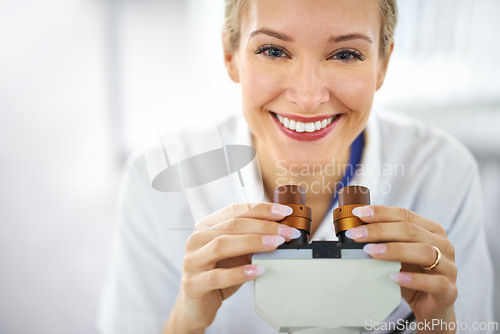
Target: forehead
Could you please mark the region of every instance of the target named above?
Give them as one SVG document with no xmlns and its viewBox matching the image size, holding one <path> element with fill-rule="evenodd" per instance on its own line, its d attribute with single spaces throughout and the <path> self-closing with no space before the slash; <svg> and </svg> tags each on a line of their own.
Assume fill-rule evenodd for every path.
<svg viewBox="0 0 500 334">
<path fill-rule="evenodd" d="M 378 0 L 248 0 L 247 12 L 242 14 L 241 29 L 242 36 L 245 40 L 252 31 L 264 28 L 272 29 L 291 36 L 295 39 L 307 41 L 326 40 L 333 35 L 340 35 L 354 33 L 362 33 L 371 37 L 374 41 L 378 41 L 381 25 L 380 5 Z"/>
</svg>

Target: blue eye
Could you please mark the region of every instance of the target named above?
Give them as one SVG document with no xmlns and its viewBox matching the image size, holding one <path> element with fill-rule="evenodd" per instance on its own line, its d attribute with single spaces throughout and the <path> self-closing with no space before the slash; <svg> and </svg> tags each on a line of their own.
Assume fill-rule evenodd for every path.
<svg viewBox="0 0 500 334">
<path fill-rule="evenodd" d="M 284 54 L 282 50 L 271 48 L 267 50 L 266 49 L 267 54 L 273 57 L 280 57 Z"/>
<path fill-rule="evenodd" d="M 337 59 L 344 60 L 348 60 L 353 58 L 354 56 L 349 52 L 341 51 L 343 52 L 339 52 L 336 56 Z"/>
<path fill-rule="evenodd" d="M 352 62 L 358 60 L 363 61 L 367 58 L 361 52 L 354 50 L 348 50 L 344 49 L 336 52 L 327 59 L 335 59 L 339 60 L 343 62 Z"/>
<path fill-rule="evenodd" d="M 266 45 L 259 47 L 255 52 L 255 54 L 263 54 L 268 57 L 271 58 L 290 58 L 288 54 L 285 50 L 284 48 L 278 46 L 272 45 Z"/>
</svg>

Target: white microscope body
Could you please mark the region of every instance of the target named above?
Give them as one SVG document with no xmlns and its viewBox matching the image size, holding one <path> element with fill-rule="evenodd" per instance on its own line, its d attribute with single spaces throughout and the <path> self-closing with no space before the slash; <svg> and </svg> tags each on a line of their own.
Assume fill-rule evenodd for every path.
<svg viewBox="0 0 500 334">
<path fill-rule="evenodd" d="M 400 287 L 389 279 L 389 275 L 400 270 L 401 263 L 371 259 L 362 249 L 363 245 L 346 238 L 343 232 L 361 222 L 351 214 L 353 205 L 342 205 L 334 211 L 335 226 L 340 241 L 315 241 L 309 244 L 305 233 L 301 236 L 302 240 L 282 245 L 274 252 L 253 254 L 252 263 L 266 267 L 265 273 L 255 281 L 255 305 L 256 313 L 276 330 L 289 333 L 308 329 L 315 329 L 321 333 L 350 332 L 361 332 L 366 325 L 366 321 L 381 322 L 397 307 L 401 300 Z M 295 211 L 289 216 L 281 222 L 297 228 L 302 231 L 307 230 L 307 220 L 310 220 L 310 209 L 304 205 L 305 199 L 297 200 L 300 196 L 290 195 L 291 189 L 285 189 L 283 195 L 284 201 L 277 196 L 275 191 L 274 202 L 289 204 Z M 349 187 L 339 190 L 339 197 L 343 194 L 348 198 Z M 361 196 L 353 195 L 355 201 Z"/>
</svg>

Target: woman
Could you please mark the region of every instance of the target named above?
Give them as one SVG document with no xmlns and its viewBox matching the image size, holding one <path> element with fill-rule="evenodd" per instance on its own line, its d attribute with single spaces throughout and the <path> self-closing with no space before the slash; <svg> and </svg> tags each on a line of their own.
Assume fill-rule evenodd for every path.
<svg viewBox="0 0 500 334">
<path fill-rule="evenodd" d="M 419 324 L 438 319 L 445 323 L 491 319 L 491 271 L 480 213 L 473 207 L 480 202 L 476 164 L 470 155 L 449 136 L 410 120 L 370 116 L 374 94 L 382 86 L 392 49 L 396 12 L 396 1 L 310 0 L 226 0 L 226 24 L 223 34 L 225 62 L 229 76 L 241 85 L 244 118 L 259 160 L 267 199 L 275 186 L 283 184 L 300 184 L 306 188 L 307 203 L 313 210 L 312 240 L 317 239 L 331 222 L 330 215 L 338 183 L 368 183 L 376 195 L 372 205 L 352 211 L 368 225 L 348 230 L 348 235 L 356 241 L 368 243 L 364 250 L 374 258 L 402 262 L 401 271 L 390 276 L 401 288 L 402 296 Z M 143 156 L 131 162 L 123 200 L 117 246 L 103 305 L 101 327 L 103 333 L 158 333 L 163 326 L 165 333 L 216 333 L 256 333 L 273 331 L 254 315 L 252 302 L 238 299 L 248 282 L 265 273 L 263 268 L 250 264 L 250 254 L 274 250 L 282 243 L 297 237 L 297 231 L 277 223 L 291 212 L 289 207 L 268 203 L 239 203 L 214 212 L 197 222 L 191 235 L 187 238 L 154 239 L 167 225 L 169 220 L 182 220 L 187 209 L 185 202 L 151 191 Z M 402 166 L 402 170 L 378 176 L 379 185 L 369 167 Z M 431 333 L 456 332 L 456 327 L 444 328 L 432 328 Z M 234 126 L 233 120 L 221 125 L 222 132 Z M 185 254 L 180 265 L 181 249 L 185 243 Z M 345 167 L 359 166 L 356 171 Z"/>
</svg>

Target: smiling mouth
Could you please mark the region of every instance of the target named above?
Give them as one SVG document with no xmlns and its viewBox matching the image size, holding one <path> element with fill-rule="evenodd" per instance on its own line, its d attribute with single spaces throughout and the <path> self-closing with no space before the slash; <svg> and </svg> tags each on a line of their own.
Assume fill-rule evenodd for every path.
<svg viewBox="0 0 500 334">
<path fill-rule="evenodd" d="M 336 115 L 315 121 L 316 122 L 303 122 L 292 119 L 287 118 L 282 116 L 275 113 L 272 113 L 275 118 L 279 121 L 283 127 L 287 129 L 292 130 L 298 133 L 304 133 L 302 132 L 313 133 L 319 131 L 329 126 L 339 115 Z"/>
</svg>

